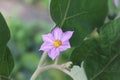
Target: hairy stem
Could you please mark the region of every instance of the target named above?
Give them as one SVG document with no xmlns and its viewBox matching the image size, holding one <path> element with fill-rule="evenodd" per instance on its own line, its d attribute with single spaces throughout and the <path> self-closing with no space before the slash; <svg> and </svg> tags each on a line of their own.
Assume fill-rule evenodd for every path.
<svg viewBox="0 0 120 80">
<path fill-rule="evenodd" d="M 55 63 L 53 64 L 58 64 L 59 59 L 59 55 L 55 60 Z"/>
<path fill-rule="evenodd" d="M 45 52 L 43 53 L 38 66 L 39 67 L 43 65 L 47 57 L 47 52 Z"/>
<path fill-rule="evenodd" d="M 39 74 L 39 68 L 43 65 L 45 60 L 47 57 L 47 52 L 45 52 L 43 53 L 38 66 L 36 70 L 33 74 L 30 80 L 35 80 Z"/>
<path fill-rule="evenodd" d="M 47 54 L 48 53 L 44 52 L 40 60 L 39 64 L 37 68 L 33 74 L 30 80 L 36 80 L 36 79 L 38 76 L 39 75 L 43 72 L 50 69 L 57 69 L 65 73 L 71 77 L 70 70 L 69 68 L 72 63 L 73 62 L 69 62 L 59 65 L 58 62 L 59 57 L 56 58 L 55 63 L 50 65 L 44 66 L 45 59 L 47 58 Z"/>
<path fill-rule="evenodd" d="M 67 62 L 67 63 L 61 65 L 57 64 L 53 64 L 45 66 L 42 66 L 38 67 L 33 75 L 30 80 L 35 80 L 38 76 L 39 75 L 43 72 L 51 69 L 57 69 L 65 73 L 71 77 L 72 79 L 72 77 L 69 70 L 68 71 L 68 66 L 71 65 L 71 62 Z"/>
</svg>

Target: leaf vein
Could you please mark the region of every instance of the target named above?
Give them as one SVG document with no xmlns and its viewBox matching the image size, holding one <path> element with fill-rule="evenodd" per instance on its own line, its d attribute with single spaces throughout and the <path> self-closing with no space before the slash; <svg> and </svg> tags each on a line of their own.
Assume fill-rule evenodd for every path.
<svg viewBox="0 0 120 80">
<path fill-rule="evenodd" d="M 66 20 L 71 19 L 75 17 L 79 16 L 83 14 L 86 14 L 88 12 L 81 12 L 83 13 L 78 13 L 74 15 L 67 17 Z"/>
<path fill-rule="evenodd" d="M 69 0 L 67 5 L 65 14 L 62 21 L 60 25 L 60 27 L 62 27 L 66 19 L 66 17 L 68 13 L 71 2 L 71 0 Z"/>
<path fill-rule="evenodd" d="M 60 16 L 62 19 L 62 13 L 61 4 L 59 2 L 58 4 L 60 11 Z"/>
<path fill-rule="evenodd" d="M 100 72 L 93 76 L 90 80 L 93 80 L 103 72 L 104 72 L 104 70 L 116 59 L 119 55 L 120 57 L 120 54 L 116 54 L 105 66 Z"/>
</svg>

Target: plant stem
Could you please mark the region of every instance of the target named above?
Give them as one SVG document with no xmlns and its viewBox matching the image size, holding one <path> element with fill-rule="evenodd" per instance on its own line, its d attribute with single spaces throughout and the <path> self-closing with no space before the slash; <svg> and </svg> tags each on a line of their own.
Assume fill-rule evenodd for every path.
<svg viewBox="0 0 120 80">
<path fill-rule="evenodd" d="M 43 65 L 45 60 L 47 56 L 47 54 L 45 51 L 42 56 L 39 64 L 36 70 L 33 74 L 30 80 L 36 80 L 36 79 L 38 76 L 39 75 L 43 72 L 50 69 L 57 69 L 65 73 L 71 77 L 72 79 L 72 77 L 69 70 L 68 69 L 71 64 L 71 62 L 68 62 L 64 64 L 59 65 L 58 62 L 59 57 L 57 58 L 54 64 L 49 65 L 45 66 Z"/>
<path fill-rule="evenodd" d="M 47 57 L 47 52 L 44 52 L 41 57 L 38 67 L 42 66 L 44 63 Z"/>
<path fill-rule="evenodd" d="M 36 80 L 36 79 L 39 74 L 39 68 L 37 68 L 36 71 L 35 71 L 30 79 L 31 80 Z"/>
<path fill-rule="evenodd" d="M 38 66 L 36 70 L 33 74 L 30 80 L 35 80 L 39 74 L 39 68 L 43 65 L 45 60 L 47 57 L 47 52 L 45 52 L 43 53 Z"/>
<path fill-rule="evenodd" d="M 58 64 L 59 59 L 59 55 L 55 60 L 55 63 L 53 64 Z"/>
<path fill-rule="evenodd" d="M 66 69 L 65 68 L 64 66 L 55 64 L 51 64 L 53 65 L 44 66 L 36 68 L 38 69 L 34 72 L 36 73 L 32 75 L 34 76 L 29 80 L 35 80 L 36 79 L 38 75 L 47 70 L 52 69 L 57 69 L 65 73 L 70 76 L 71 76 L 70 72 Z"/>
</svg>

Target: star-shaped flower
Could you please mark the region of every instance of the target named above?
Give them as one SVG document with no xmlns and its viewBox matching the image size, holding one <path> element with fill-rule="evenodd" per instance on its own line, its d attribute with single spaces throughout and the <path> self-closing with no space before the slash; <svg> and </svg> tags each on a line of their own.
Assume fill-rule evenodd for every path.
<svg viewBox="0 0 120 80">
<path fill-rule="evenodd" d="M 48 56 L 53 60 L 58 56 L 59 56 L 59 55 L 61 52 L 66 50 L 71 47 L 69 41 L 69 40 L 72 36 L 73 35 L 73 31 L 69 31 L 63 32 L 61 28 L 57 27 L 56 27 L 51 31 L 53 32 L 43 35 L 42 36 L 44 42 L 40 48 L 40 50 L 42 50 L 48 52 Z"/>
</svg>

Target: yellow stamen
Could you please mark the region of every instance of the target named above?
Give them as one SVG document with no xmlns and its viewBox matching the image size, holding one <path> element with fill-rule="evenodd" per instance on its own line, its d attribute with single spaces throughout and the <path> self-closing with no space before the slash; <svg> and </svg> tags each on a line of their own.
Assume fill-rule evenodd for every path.
<svg viewBox="0 0 120 80">
<path fill-rule="evenodd" d="M 57 48 L 62 45 L 62 42 L 59 40 L 55 40 L 54 42 L 54 46 Z"/>
</svg>

